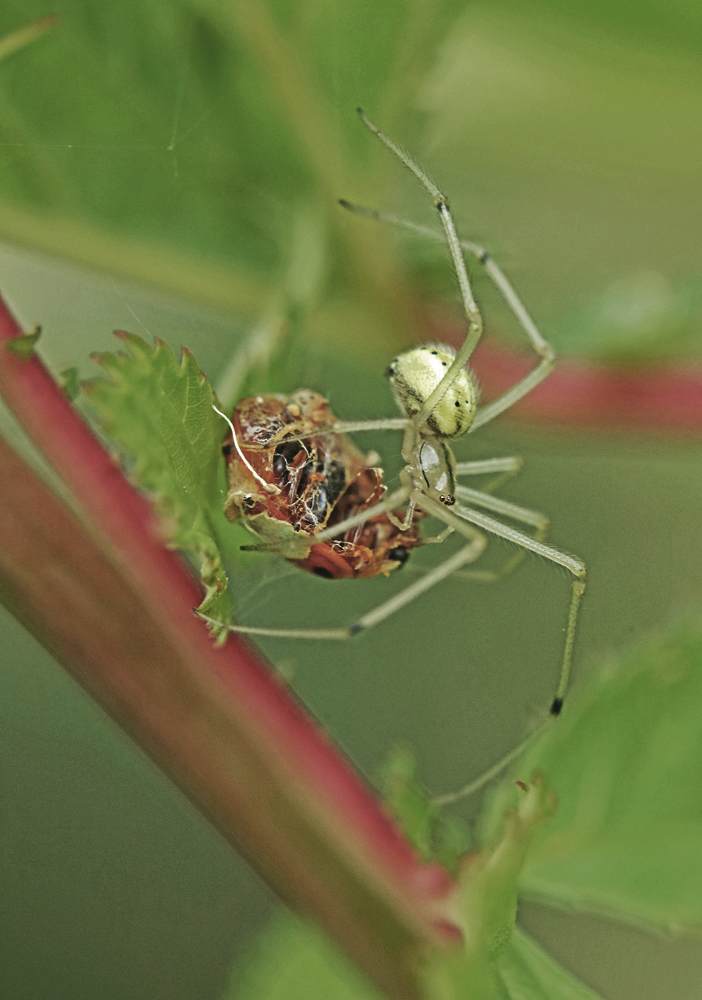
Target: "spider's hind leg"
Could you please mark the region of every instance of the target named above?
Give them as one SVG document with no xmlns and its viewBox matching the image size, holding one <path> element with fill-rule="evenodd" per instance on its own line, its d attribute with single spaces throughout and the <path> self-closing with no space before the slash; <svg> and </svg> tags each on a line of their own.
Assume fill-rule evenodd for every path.
<svg viewBox="0 0 702 1000">
<path fill-rule="evenodd" d="M 549 711 L 552 716 L 560 714 L 568 687 L 577 622 L 581 603 L 586 584 L 586 567 L 582 561 L 546 544 L 537 538 L 523 533 L 497 520 L 471 508 L 458 504 L 449 510 L 430 498 L 419 494 L 412 494 L 418 507 L 427 513 L 458 529 L 462 521 L 467 521 L 481 530 L 506 540 L 525 550 L 530 551 L 567 570 L 574 576 L 566 627 L 566 634 L 557 689 Z M 486 494 L 484 499 L 492 503 L 508 504 Z M 542 517 L 534 512 L 524 511 L 535 518 Z"/>
</svg>

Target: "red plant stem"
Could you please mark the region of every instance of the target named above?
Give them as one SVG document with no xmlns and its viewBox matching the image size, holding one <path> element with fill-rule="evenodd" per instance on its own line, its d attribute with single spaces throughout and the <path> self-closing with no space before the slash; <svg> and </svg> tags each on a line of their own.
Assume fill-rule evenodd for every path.
<svg viewBox="0 0 702 1000">
<path fill-rule="evenodd" d="M 347 760 L 249 646 L 233 637 L 217 649 L 203 624 L 190 613 L 201 597 L 197 586 L 176 553 L 162 546 L 153 513 L 79 417 L 36 355 L 23 361 L 4 345 L 23 332 L 0 299 L 0 393 L 69 490 L 77 505 L 76 515 L 4 444 L 0 450 L 0 497 L 5 512 L 0 520 L 0 590 L 17 615 L 235 844 L 276 893 L 296 909 L 320 921 L 389 997 L 416 997 L 418 959 L 427 947 L 455 943 L 458 932 L 450 917 L 450 897 L 456 886 L 441 867 L 421 862 Z"/>
<path fill-rule="evenodd" d="M 555 369 L 546 380 L 508 411 L 509 417 L 580 430 L 590 429 L 615 431 L 670 432 L 699 435 L 702 431 L 702 369 L 687 370 L 670 366 L 643 370 L 622 368 L 616 369 L 580 360 L 559 360 Z M 495 398 L 526 375 L 534 366 L 533 358 L 484 341 L 475 352 L 472 363 L 487 399 Z"/>
</svg>

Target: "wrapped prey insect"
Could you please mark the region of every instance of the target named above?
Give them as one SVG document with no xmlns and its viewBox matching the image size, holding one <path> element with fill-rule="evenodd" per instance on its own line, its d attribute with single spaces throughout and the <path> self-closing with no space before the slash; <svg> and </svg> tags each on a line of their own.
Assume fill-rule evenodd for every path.
<svg viewBox="0 0 702 1000">
<path fill-rule="evenodd" d="M 251 551 L 264 551 L 279 554 L 302 569 L 328 579 L 359 578 L 386 575 L 403 564 L 413 548 L 422 543 L 418 532 L 419 511 L 404 530 L 381 512 L 335 535 L 334 528 L 350 517 L 364 514 L 383 500 L 386 490 L 382 482 L 382 470 L 374 466 L 346 435 L 327 430 L 337 422 L 326 399 L 316 392 L 301 390 L 289 396 L 267 395 L 248 398 L 236 405 L 223 449 L 227 465 L 228 487 L 224 513 L 230 521 L 239 520 L 259 541 L 243 549 Z"/>
</svg>

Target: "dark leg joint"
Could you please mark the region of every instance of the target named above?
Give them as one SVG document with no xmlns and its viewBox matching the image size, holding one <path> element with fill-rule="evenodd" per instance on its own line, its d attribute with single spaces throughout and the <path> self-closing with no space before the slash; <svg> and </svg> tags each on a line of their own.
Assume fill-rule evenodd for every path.
<svg viewBox="0 0 702 1000">
<path fill-rule="evenodd" d="M 560 713 L 563 706 L 563 698 L 558 697 L 554 699 L 554 700 L 550 708 L 550 716 L 557 717 Z"/>
<path fill-rule="evenodd" d="M 357 634 L 363 630 L 364 626 L 362 623 L 357 621 L 349 626 L 348 631 L 351 636 Z"/>
</svg>

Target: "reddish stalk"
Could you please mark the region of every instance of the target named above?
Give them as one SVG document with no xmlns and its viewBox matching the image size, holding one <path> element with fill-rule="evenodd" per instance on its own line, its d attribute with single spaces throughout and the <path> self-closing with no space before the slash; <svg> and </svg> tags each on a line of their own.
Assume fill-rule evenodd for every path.
<svg viewBox="0 0 702 1000">
<path fill-rule="evenodd" d="M 638 370 L 634 368 L 613 368 L 570 358 L 558 361 L 557 367 L 546 380 L 508 411 L 509 417 L 579 430 L 638 431 L 648 433 L 669 432 L 699 435 L 702 431 L 702 369 L 693 367 L 687 369 L 671 365 Z M 487 399 L 494 398 L 521 379 L 534 365 L 533 358 L 484 341 L 474 353 L 474 366 Z"/>
<path fill-rule="evenodd" d="M 0 393 L 75 499 L 75 513 L 6 445 L 0 441 L 0 594 L 11 609 L 212 820 L 286 902 L 324 925 L 377 985 L 391 998 L 417 998 L 420 957 L 431 947 L 454 944 L 460 935 L 449 914 L 454 883 L 439 865 L 422 863 L 399 833 L 378 800 L 323 731 L 248 645 L 233 636 L 219 649 L 190 610 L 200 601 L 199 589 L 178 555 L 161 545 L 154 514 L 78 416 L 36 354 L 23 361 L 5 345 L 23 332 L 0 300 Z"/>
</svg>

